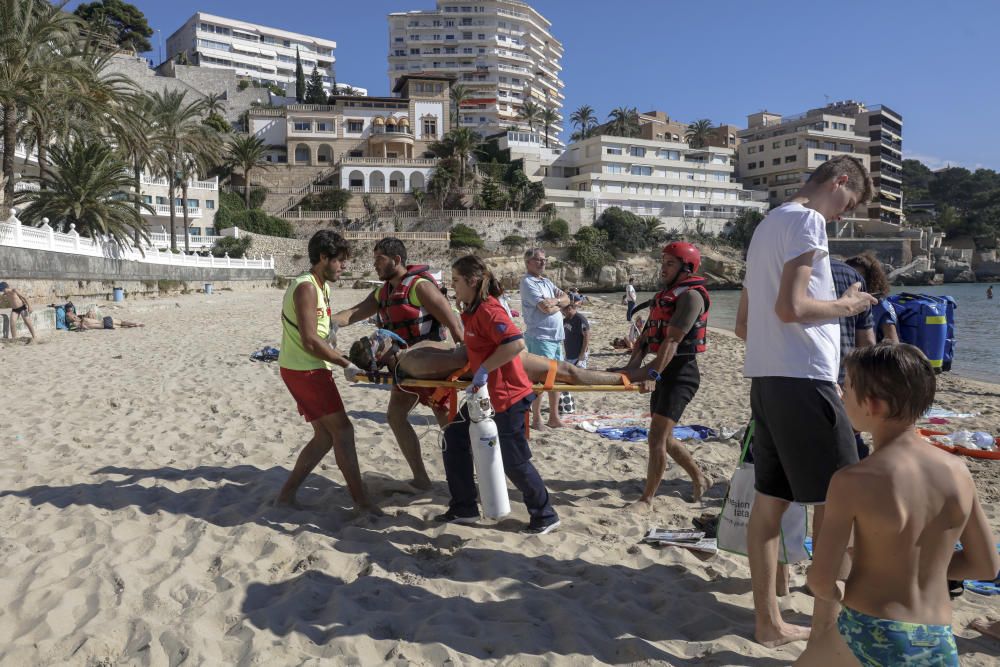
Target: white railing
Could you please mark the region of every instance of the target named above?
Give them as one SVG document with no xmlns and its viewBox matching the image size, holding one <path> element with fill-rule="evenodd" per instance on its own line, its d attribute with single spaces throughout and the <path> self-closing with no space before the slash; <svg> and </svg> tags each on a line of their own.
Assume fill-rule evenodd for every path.
<svg viewBox="0 0 1000 667">
<path fill-rule="evenodd" d="M 140 184 L 164 187 L 168 187 L 168 183 L 166 177 L 156 176 L 151 176 L 145 173 L 140 176 Z M 191 179 L 188 183 L 189 189 L 218 190 L 218 184 L 216 180 L 200 181 Z"/>
<path fill-rule="evenodd" d="M 546 214 L 539 212 L 498 211 L 491 210 L 459 209 L 457 210 L 439 210 L 425 211 L 421 214 L 416 211 L 380 212 L 377 217 L 386 219 L 399 218 L 399 219 L 420 218 L 439 220 L 445 218 L 481 218 L 500 219 L 541 220 L 546 218 Z M 319 211 L 291 210 L 277 216 L 287 220 L 302 219 L 318 219 L 325 220 L 342 219 L 348 216 L 342 211 Z"/>
<path fill-rule="evenodd" d="M 201 250 L 211 248 L 222 236 L 200 235 L 188 235 L 188 247 Z M 150 244 L 158 249 L 165 249 L 171 247 L 171 238 L 169 233 L 163 232 L 154 232 L 149 234 L 150 240 Z M 184 234 L 179 233 L 177 242 L 179 248 L 184 244 Z"/>
<path fill-rule="evenodd" d="M 167 204 L 155 204 L 154 207 L 156 215 L 163 216 L 170 216 L 170 206 Z M 188 208 L 188 218 L 198 218 L 202 217 L 202 210 L 199 208 Z M 175 214 L 178 218 L 182 218 L 184 209 L 182 206 L 174 206 Z"/>
<path fill-rule="evenodd" d="M 69 233 L 56 233 L 45 218 L 41 227 L 24 226 L 16 216 L 16 211 L 11 209 L 9 218 L 4 222 L 0 222 L 0 245 L 11 247 L 40 250 L 154 264 L 203 267 L 242 268 L 273 270 L 275 265 L 273 256 L 235 259 L 228 256 L 220 257 L 176 254 L 169 250 L 169 235 L 163 234 L 167 239 L 167 250 L 162 253 L 155 243 L 141 248 L 131 245 L 120 247 L 108 238 L 88 238 L 79 236 L 73 224 Z M 215 240 L 221 237 L 191 237 Z"/>
</svg>

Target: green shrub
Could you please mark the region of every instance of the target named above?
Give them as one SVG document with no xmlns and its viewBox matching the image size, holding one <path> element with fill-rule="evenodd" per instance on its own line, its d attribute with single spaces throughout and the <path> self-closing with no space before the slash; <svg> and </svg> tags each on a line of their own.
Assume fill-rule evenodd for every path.
<svg viewBox="0 0 1000 667">
<path fill-rule="evenodd" d="M 520 247 L 527 245 L 528 241 L 525 237 L 515 234 L 513 235 L 509 235 L 501 240 L 501 245 L 509 249 Z"/>
<path fill-rule="evenodd" d="M 484 244 L 479 234 L 472 228 L 464 224 L 455 224 L 451 230 L 450 247 L 455 248 L 482 248 Z"/>
<path fill-rule="evenodd" d="M 257 209 L 237 213 L 232 219 L 232 225 L 249 232 L 264 235 L 288 238 L 294 237 L 294 229 L 290 222 L 283 219 L 271 216 Z"/>
<path fill-rule="evenodd" d="M 305 211 L 344 211 L 353 195 L 350 191 L 341 188 L 337 188 L 308 195 L 297 205 Z"/>
<path fill-rule="evenodd" d="M 542 223 L 542 231 L 537 235 L 540 240 L 556 243 L 563 242 L 569 238 L 569 226 L 567 222 L 559 217 Z"/>
<path fill-rule="evenodd" d="M 626 211 L 618 207 L 610 207 L 604 211 L 595 223 L 595 227 L 606 232 L 610 246 L 613 249 L 629 253 L 636 253 L 647 249 L 652 243 L 656 243 L 658 239 L 650 238 L 652 231 L 646 221 L 630 211 Z"/>
<path fill-rule="evenodd" d="M 573 262 L 581 266 L 587 276 L 596 276 L 602 267 L 612 262 L 614 258 L 608 250 L 608 234 L 603 230 L 591 226 L 587 226 L 580 229 L 574 236 L 576 242 L 569 249 L 568 258 Z"/>
<path fill-rule="evenodd" d="M 217 257 L 224 257 L 227 253 L 230 258 L 243 258 L 251 245 L 252 239 L 248 237 L 239 238 L 231 237 L 222 237 L 216 241 L 211 250 L 212 254 Z"/>
</svg>

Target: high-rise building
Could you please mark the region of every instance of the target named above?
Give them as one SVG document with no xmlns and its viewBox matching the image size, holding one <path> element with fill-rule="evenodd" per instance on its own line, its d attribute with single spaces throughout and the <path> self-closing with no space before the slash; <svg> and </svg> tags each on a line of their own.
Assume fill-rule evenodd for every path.
<svg viewBox="0 0 1000 667">
<path fill-rule="evenodd" d="M 875 188 L 875 196 L 870 204 L 857 208 L 849 218 L 878 220 L 898 224 L 902 221 L 901 162 L 902 117 L 883 105 L 867 107 L 862 103 L 848 99 L 792 116 L 763 111 L 748 115 L 748 129 L 738 132 L 737 174 L 745 187 L 767 192 L 770 205 L 775 206 L 793 196 L 819 165 L 837 155 L 850 154 L 860 159 L 870 170 Z"/>
<path fill-rule="evenodd" d="M 470 127 L 485 136 L 512 127 L 527 128 L 529 124 L 521 118 L 521 111 L 528 101 L 559 114 L 559 119 L 549 127 L 551 143 L 558 143 L 557 135 L 562 131 L 563 83 L 559 77 L 564 46 L 551 35 L 551 23 L 527 3 L 516 0 L 437 0 L 437 9 L 394 13 L 388 15 L 389 37 L 389 71 L 390 87 L 394 87 L 398 78 L 406 74 L 437 75 L 449 72 L 457 77 L 456 85 L 464 86 L 472 94 L 462 102 L 458 115 L 458 127 Z M 540 118 L 530 123 L 535 129 L 544 127 Z"/>
<path fill-rule="evenodd" d="M 286 95 L 293 96 L 295 92 L 297 52 L 307 80 L 314 67 L 323 78 L 324 88 L 329 92 L 335 80 L 335 41 L 204 13 L 198 11 L 167 39 L 167 57 L 183 64 L 236 70 L 237 76 L 262 85 L 276 85 L 286 91 Z"/>
</svg>

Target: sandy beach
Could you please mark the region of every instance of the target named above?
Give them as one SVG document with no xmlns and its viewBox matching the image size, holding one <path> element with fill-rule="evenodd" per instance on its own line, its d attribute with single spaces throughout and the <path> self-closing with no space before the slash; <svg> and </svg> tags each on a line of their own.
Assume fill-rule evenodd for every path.
<svg viewBox="0 0 1000 667">
<path fill-rule="evenodd" d="M 496 524 L 442 525 L 429 522 L 448 502 L 437 432 L 429 410 L 418 406 L 413 415 L 434 489 L 416 494 L 405 484 L 409 471 L 385 421 L 386 389 L 338 382 L 355 429 L 362 472 L 385 517 L 356 517 L 331 454 L 299 495 L 308 508 L 298 512 L 269 505 L 311 432 L 279 378 L 277 365 L 249 362 L 250 352 L 280 342 L 280 289 L 247 293 L 198 294 L 132 302 L 104 313 L 145 322 L 143 329 L 51 334 L 38 345 L 0 345 L 0 373 L 4 379 L 0 482 L 0 665 L 167 665 L 440 664 L 569 665 L 597 664 L 784 665 L 796 659 L 804 643 L 768 650 L 752 641 L 752 604 L 747 559 L 724 553 L 707 558 L 683 549 L 638 544 L 650 526 L 692 528 L 691 520 L 706 511 L 718 512 L 739 452 L 735 439 L 692 444 L 696 457 L 717 481 L 703 506 L 688 503 L 692 486 L 677 465 L 670 466 L 651 515 L 639 516 L 621 511 L 642 492 L 647 445 L 611 441 L 575 428 L 532 432 L 533 457 L 551 493 L 563 527 L 546 537 L 520 535 L 528 514 L 512 489 L 513 514 Z M 749 416 L 749 383 L 742 376 L 743 344 L 727 333 L 713 331 L 702 365 L 702 386 L 683 421 L 734 432 Z M 1000 387 L 945 375 L 935 405 L 977 415 L 942 427 L 1000 432 Z M 995 664 L 1000 644 L 965 628 L 969 621 L 998 610 L 997 599 L 967 592 L 955 602 L 953 619 L 963 666 Z M 625 333 L 624 308 L 612 294 L 583 307 L 593 326 L 592 369 L 622 363 L 608 341 Z M 577 394 L 578 414 L 644 417 L 649 399 L 633 394 Z M 1000 532 L 1000 461 L 968 460 L 994 531 Z M 803 590 L 805 564 L 794 567 L 793 593 L 780 601 L 788 619 L 806 623 L 813 601 Z M 334 309 L 357 302 L 363 291 L 335 290 Z M 340 333 L 341 350 L 372 328 L 359 324 Z"/>
</svg>

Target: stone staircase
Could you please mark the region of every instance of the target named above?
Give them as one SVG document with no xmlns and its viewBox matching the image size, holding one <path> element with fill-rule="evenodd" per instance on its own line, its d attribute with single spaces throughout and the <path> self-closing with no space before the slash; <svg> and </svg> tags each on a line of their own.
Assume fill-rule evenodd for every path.
<svg viewBox="0 0 1000 667">
<path fill-rule="evenodd" d="M 279 215 L 293 208 L 309 190 L 310 186 L 321 184 L 333 177 L 337 170 L 337 166 L 291 166 L 286 165 L 276 167 L 266 171 L 259 171 L 254 178 L 254 185 L 267 187 L 269 191 L 268 195 L 261 208 L 270 215 Z"/>
</svg>

